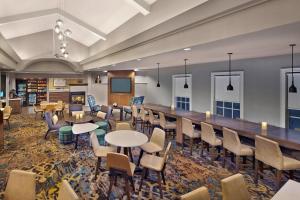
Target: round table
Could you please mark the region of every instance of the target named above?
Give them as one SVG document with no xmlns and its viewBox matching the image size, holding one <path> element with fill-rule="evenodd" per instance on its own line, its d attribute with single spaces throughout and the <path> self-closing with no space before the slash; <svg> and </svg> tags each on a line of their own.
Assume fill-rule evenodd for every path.
<svg viewBox="0 0 300 200">
<path fill-rule="evenodd" d="M 124 148 L 124 154 L 128 155 L 128 151 L 131 161 L 133 161 L 133 158 L 131 152 L 131 148 L 140 146 L 148 142 L 148 137 L 144 134 L 136 131 L 130 130 L 117 130 L 119 131 L 114 131 L 109 133 L 105 135 L 105 141 L 110 144 L 114 146 L 118 147 L 118 152 L 120 152 L 120 148 Z"/>
<path fill-rule="evenodd" d="M 83 117 L 79 119 L 76 119 L 76 116 L 72 116 L 68 115 L 64 117 L 65 122 L 72 125 L 75 124 L 80 124 L 84 123 L 93 122 L 93 117 L 89 115 L 83 115 Z"/>
<path fill-rule="evenodd" d="M 99 126 L 95 124 L 91 123 L 82 123 L 78 124 L 74 124 L 72 127 L 72 131 L 75 136 L 75 149 L 77 149 L 78 142 L 78 138 L 80 134 L 87 133 L 88 133 L 97 129 Z"/>
</svg>

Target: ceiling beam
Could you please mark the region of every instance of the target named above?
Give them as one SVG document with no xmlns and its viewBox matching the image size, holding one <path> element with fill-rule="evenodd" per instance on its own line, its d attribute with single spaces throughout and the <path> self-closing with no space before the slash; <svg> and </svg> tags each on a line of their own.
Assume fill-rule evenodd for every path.
<svg viewBox="0 0 300 200">
<path fill-rule="evenodd" d="M 150 10 L 151 6 L 146 2 L 144 1 L 146 0 L 126 0 L 126 2 L 135 8 L 141 13 L 144 15 L 146 15 L 150 14 Z"/>
<path fill-rule="evenodd" d="M 11 16 L 4 17 L 0 18 L 0 25 L 2 24 L 11 23 L 17 21 L 21 21 L 30 19 L 49 15 L 54 14 L 61 14 L 66 18 L 83 27 L 97 35 L 101 38 L 101 39 L 106 40 L 106 34 L 90 25 L 86 23 L 74 16 L 62 10 L 57 8 L 52 8 L 54 9 L 50 9 L 32 12 L 28 13 L 24 13 Z"/>
</svg>

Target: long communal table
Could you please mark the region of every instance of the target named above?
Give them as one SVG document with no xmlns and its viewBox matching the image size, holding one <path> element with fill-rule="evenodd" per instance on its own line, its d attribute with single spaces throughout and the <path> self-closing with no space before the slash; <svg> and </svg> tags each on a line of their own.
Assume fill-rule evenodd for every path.
<svg viewBox="0 0 300 200">
<path fill-rule="evenodd" d="M 182 134 L 182 117 L 192 120 L 193 123 L 200 125 L 201 122 L 205 122 L 211 124 L 215 129 L 220 130 L 224 127 L 237 131 L 238 134 L 247 138 L 254 139 L 256 135 L 260 135 L 275 141 L 279 143 L 279 145 L 288 149 L 300 151 L 300 131 L 289 129 L 282 128 L 270 125 L 269 124 L 267 130 L 262 130 L 260 123 L 251 122 L 246 120 L 226 118 L 221 116 L 215 115 L 212 114 L 209 118 L 206 118 L 206 114 L 198 112 L 190 111 L 172 110 L 171 107 L 164 106 L 155 104 L 144 104 L 145 110 L 150 109 L 155 113 L 162 112 L 169 117 L 176 118 L 177 127 L 176 134 L 176 143 L 182 144 L 183 139 Z"/>
</svg>

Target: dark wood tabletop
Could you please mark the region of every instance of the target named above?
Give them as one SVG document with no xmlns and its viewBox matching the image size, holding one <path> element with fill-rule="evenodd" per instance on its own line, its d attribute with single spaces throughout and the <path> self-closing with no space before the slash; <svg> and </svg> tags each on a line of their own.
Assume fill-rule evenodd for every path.
<svg viewBox="0 0 300 200">
<path fill-rule="evenodd" d="M 300 131 L 293 130 L 270 125 L 269 124 L 267 130 L 261 130 L 261 124 L 240 119 L 233 119 L 211 114 L 211 117 L 207 118 L 205 113 L 203 113 L 192 111 L 185 111 L 173 110 L 169 107 L 155 104 L 145 104 L 145 109 L 150 109 L 154 112 L 163 112 L 167 116 L 176 118 L 180 121 L 182 117 L 187 118 L 191 120 L 196 124 L 200 124 L 201 122 L 205 122 L 211 124 L 216 129 L 221 131 L 224 126 L 231 129 L 237 131 L 239 135 L 249 138 L 254 139 L 256 135 L 260 135 L 268 138 L 278 142 L 281 146 L 286 148 L 300 151 Z M 180 129 L 182 128 L 178 127 L 179 134 L 182 134 Z M 177 121 L 177 125 L 181 125 L 181 123 Z M 180 137 L 178 137 L 180 141 Z M 181 141 L 178 142 L 181 143 Z"/>
</svg>

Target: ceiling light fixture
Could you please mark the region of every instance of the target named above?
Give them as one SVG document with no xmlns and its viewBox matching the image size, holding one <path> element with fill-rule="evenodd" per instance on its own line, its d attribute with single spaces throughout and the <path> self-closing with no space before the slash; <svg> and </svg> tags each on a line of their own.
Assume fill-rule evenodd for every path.
<svg viewBox="0 0 300 200">
<path fill-rule="evenodd" d="M 140 70 L 137 68 L 133 70 L 136 72 Z"/>
<path fill-rule="evenodd" d="M 60 27 L 64 26 L 63 25 L 63 21 L 60 19 L 59 18 L 56 22 L 56 24 Z"/>
<path fill-rule="evenodd" d="M 66 36 L 70 36 L 72 32 L 71 31 L 70 29 L 66 29 L 64 32 L 64 33 Z"/>
<path fill-rule="evenodd" d="M 290 87 L 289 88 L 289 93 L 297 93 L 297 89 L 295 85 L 294 84 L 294 47 L 297 45 L 295 44 L 291 44 L 289 45 L 292 49 L 292 53 L 291 57 L 292 63 L 291 62 L 292 68 L 292 83 Z"/>
<path fill-rule="evenodd" d="M 160 77 L 160 68 L 159 67 L 160 63 L 157 63 L 157 87 L 160 87 L 160 79 L 159 81 Z"/>
<path fill-rule="evenodd" d="M 63 54 L 64 58 L 68 58 L 69 54 L 69 53 L 65 51 Z"/>
<path fill-rule="evenodd" d="M 60 27 L 57 25 L 56 24 L 54 29 L 57 34 L 60 32 Z"/>
<path fill-rule="evenodd" d="M 188 87 L 187 80 L 187 69 L 186 68 L 187 68 L 186 64 L 188 59 L 184 59 L 185 64 L 185 80 L 184 89 L 188 89 L 189 85 Z"/>
<path fill-rule="evenodd" d="M 229 68 L 229 83 L 227 87 L 227 91 L 233 91 L 234 89 L 231 83 L 231 75 L 232 77 L 231 72 L 231 57 L 233 53 L 228 53 L 229 59 L 229 64 L 228 62 Z"/>
<path fill-rule="evenodd" d="M 190 48 L 185 48 L 182 50 L 186 51 L 190 51 L 192 49 Z"/>
<path fill-rule="evenodd" d="M 138 57 L 137 61 L 141 61 L 143 59 L 139 58 Z"/>
<path fill-rule="evenodd" d="M 102 72 L 106 73 L 109 71 L 105 70 Z"/>
<path fill-rule="evenodd" d="M 60 47 L 61 54 L 62 52 L 63 54 L 66 50 L 66 48 L 64 47 Z"/>
</svg>

